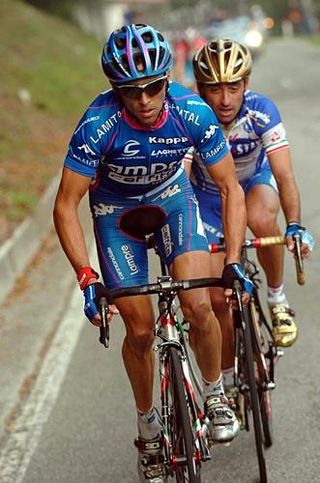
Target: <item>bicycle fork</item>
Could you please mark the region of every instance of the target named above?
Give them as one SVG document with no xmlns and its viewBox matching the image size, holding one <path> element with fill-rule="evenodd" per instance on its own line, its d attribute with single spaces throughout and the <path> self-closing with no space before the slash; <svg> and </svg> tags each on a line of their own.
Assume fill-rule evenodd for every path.
<svg viewBox="0 0 320 483">
<path fill-rule="evenodd" d="M 175 318 L 175 314 L 167 310 L 165 302 L 162 300 L 161 315 L 158 322 L 157 336 L 161 339 L 160 343 L 154 346 L 154 351 L 159 353 L 160 388 L 161 392 L 161 413 L 163 425 L 163 432 L 165 453 L 166 459 L 170 465 L 178 465 L 185 464 L 185 461 L 178 457 L 174 452 L 172 445 L 170 432 L 172 413 L 169 394 L 171 381 L 170 380 L 170 372 L 168 352 L 169 347 L 175 347 L 179 355 L 184 384 L 186 401 L 188 406 L 194 434 L 194 446 L 195 444 L 194 458 L 195 462 L 206 461 L 211 459 L 210 451 L 206 442 L 208 433 L 209 420 L 200 409 L 197 403 L 192 384 L 185 349 L 182 343 L 177 326 L 178 322 Z"/>
</svg>

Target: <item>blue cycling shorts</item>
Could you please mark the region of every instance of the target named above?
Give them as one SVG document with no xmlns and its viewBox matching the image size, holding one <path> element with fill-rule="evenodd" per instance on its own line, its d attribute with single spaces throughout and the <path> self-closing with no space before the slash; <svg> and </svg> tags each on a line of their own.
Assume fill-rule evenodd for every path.
<svg viewBox="0 0 320 483">
<path fill-rule="evenodd" d="M 159 250 L 168 267 L 176 257 L 186 252 L 202 250 L 208 252 L 208 242 L 202 222 L 197 201 L 190 183 L 185 171 L 181 168 L 174 176 L 158 187 L 142 196 L 130 197 L 124 197 L 119 194 L 108 192 L 101 193 L 90 192 L 90 206 L 93 218 L 95 236 L 101 272 L 105 285 L 109 288 L 128 287 L 148 283 L 148 262 L 147 245 L 145 241 L 124 232 L 121 226 L 121 220 L 124 215 L 128 215 L 128 210 L 150 206 L 158 208 L 163 215 L 163 220 L 154 232 Z"/>
<path fill-rule="evenodd" d="M 195 185 L 193 189 L 199 203 L 200 213 L 209 243 L 219 243 L 223 237 L 222 213 L 221 200 L 219 194 L 216 195 L 199 190 Z M 241 183 L 246 196 L 254 186 L 261 184 L 267 185 L 274 189 L 277 194 L 278 192 L 276 182 L 269 165 L 263 167 L 248 180 L 243 183 Z"/>
</svg>

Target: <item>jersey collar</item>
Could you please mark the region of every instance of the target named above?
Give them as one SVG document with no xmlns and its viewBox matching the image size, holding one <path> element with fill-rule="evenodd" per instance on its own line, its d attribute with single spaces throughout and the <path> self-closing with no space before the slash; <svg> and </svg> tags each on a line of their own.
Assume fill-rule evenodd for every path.
<svg viewBox="0 0 320 483">
<path fill-rule="evenodd" d="M 155 124 L 151 126 L 145 127 L 138 123 L 136 119 L 124 108 L 122 110 L 122 115 L 125 122 L 129 124 L 132 128 L 139 130 L 146 131 L 155 130 L 160 128 L 164 125 L 168 118 L 168 107 L 166 102 Z"/>
</svg>

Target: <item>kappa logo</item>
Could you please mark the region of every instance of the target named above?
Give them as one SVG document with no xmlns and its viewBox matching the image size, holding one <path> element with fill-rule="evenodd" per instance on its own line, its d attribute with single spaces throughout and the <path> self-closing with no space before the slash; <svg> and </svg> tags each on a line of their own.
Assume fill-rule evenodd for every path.
<svg viewBox="0 0 320 483">
<path fill-rule="evenodd" d="M 179 185 L 177 184 L 173 186 L 169 186 L 161 195 L 160 198 L 162 199 L 169 198 L 182 191 Z"/>
<path fill-rule="evenodd" d="M 204 138 L 202 139 L 202 143 L 203 142 L 209 139 L 214 136 L 216 132 L 219 128 L 219 126 L 217 125 L 210 125 L 208 129 L 205 132 Z"/>
<path fill-rule="evenodd" d="M 78 146 L 79 151 L 80 150 L 82 150 L 86 153 L 84 154 L 87 154 L 95 155 L 95 152 L 87 145 L 89 144 L 82 144 L 84 145 Z"/>
<path fill-rule="evenodd" d="M 272 142 L 276 142 L 280 140 L 281 137 L 279 132 L 275 131 L 274 130 L 271 140 Z"/>
<path fill-rule="evenodd" d="M 140 146 L 140 144 L 138 141 L 134 140 L 128 140 L 125 144 L 123 151 L 124 156 L 126 156 L 131 157 L 136 155 L 139 153 L 139 149 L 132 149 L 135 147 Z"/>
<path fill-rule="evenodd" d="M 114 213 L 116 209 L 121 209 L 124 207 L 112 205 L 106 205 L 102 203 L 97 204 L 99 205 L 93 205 L 92 207 L 94 212 L 94 216 L 97 217 L 102 215 L 103 216 L 107 215 L 112 214 Z"/>
</svg>

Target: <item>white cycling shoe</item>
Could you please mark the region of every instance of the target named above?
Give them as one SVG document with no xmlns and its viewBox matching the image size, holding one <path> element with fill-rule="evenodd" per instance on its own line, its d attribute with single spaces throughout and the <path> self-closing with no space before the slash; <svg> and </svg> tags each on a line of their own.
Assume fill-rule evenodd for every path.
<svg viewBox="0 0 320 483">
<path fill-rule="evenodd" d="M 209 431 L 213 442 L 222 443 L 226 443 L 232 441 L 236 437 L 240 430 L 240 426 L 235 414 L 231 408 L 228 400 L 224 394 L 223 394 L 216 396 L 216 395 L 208 397 L 205 403 L 205 412 L 210 421 Z"/>
<path fill-rule="evenodd" d="M 167 478 L 166 469 L 164 463 L 163 447 L 162 442 L 162 438 L 159 434 L 159 436 L 151 440 L 142 439 L 140 436 L 133 442 L 138 449 L 138 472 L 141 483 L 167 483 Z"/>
</svg>

